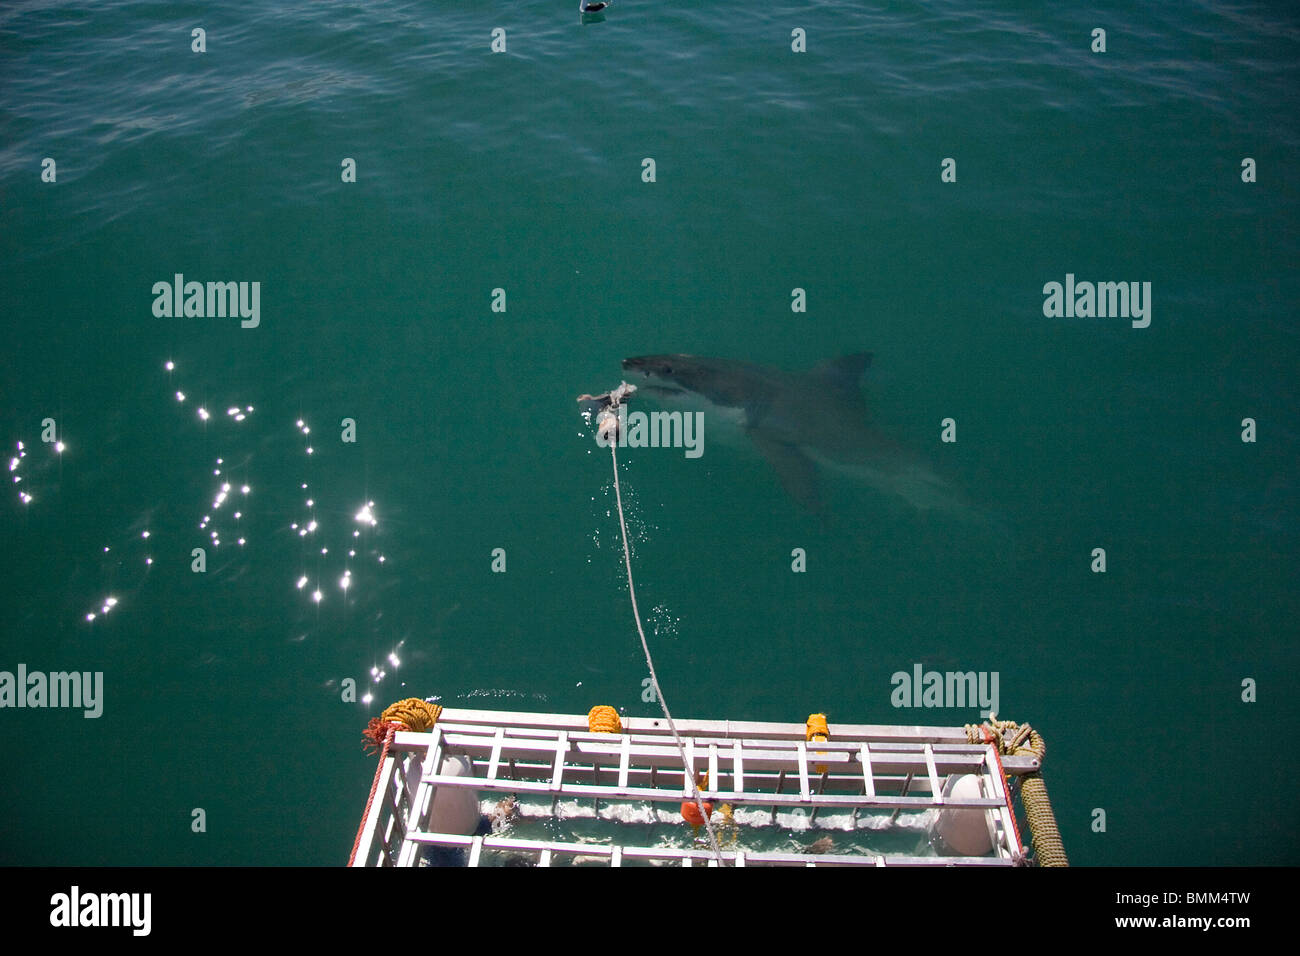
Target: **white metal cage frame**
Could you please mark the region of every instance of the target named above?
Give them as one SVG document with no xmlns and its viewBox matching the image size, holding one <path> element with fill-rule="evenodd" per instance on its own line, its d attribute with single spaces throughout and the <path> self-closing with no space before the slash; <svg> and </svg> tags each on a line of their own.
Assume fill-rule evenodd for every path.
<svg viewBox="0 0 1300 956">
<path fill-rule="evenodd" d="M 541 867 L 564 863 L 718 865 L 711 848 L 632 845 L 620 839 L 619 827 L 611 825 L 609 843 L 519 839 L 508 836 L 443 833 L 429 829 L 434 792 L 441 787 L 468 788 L 479 795 L 549 797 L 553 809 L 561 798 L 593 801 L 596 809 L 616 803 L 678 804 L 690 797 L 681 757 L 662 718 L 623 718 L 621 734 L 589 732 L 586 716 L 446 708 L 429 733 L 397 732 L 378 772 L 376 795 L 362 824 L 353 866 L 416 866 L 425 847 L 466 848 L 468 866 L 480 866 L 486 851 L 503 851 Z M 964 728 L 834 724 L 831 741 L 806 742 L 804 724 L 684 719 L 676 723 L 697 781 L 707 772 L 703 799 L 736 807 L 770 808 L 773 822 L 778 811 L 802 808 L 812 823 L 819 812 L 892 812 L 961 808 L 984 814 L 993 850 L 982 856 L 765 852 L 736 848 L 722 850 L 726 866 L 1011 866 L 1026 859 L 1003 774 L 1014 777 L 1039 770 L 1036 757 L 998 756 L 992 744 L 969 744 Z M 954 795 L 945 782 L 970 773 L 980 781 L 979 797 Z M 442 772 L 446 757 L 467 757 L 473 773 L 457 775 Z"/>
</svg>

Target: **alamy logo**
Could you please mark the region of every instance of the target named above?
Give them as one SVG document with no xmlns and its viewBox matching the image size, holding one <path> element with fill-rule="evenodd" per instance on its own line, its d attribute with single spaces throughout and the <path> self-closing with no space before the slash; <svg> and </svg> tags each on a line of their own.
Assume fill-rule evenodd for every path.
<svg viewBox="0 0 1300 956">
<path fill-rule="evenodd" d="M 154 296 L 153 315 L 159 318 L 183 317 L 210 318 L 240 317 L 242 328 L 256 328 L 260 323 L 260 281 L 201 282 L 184 280 L 183 274 L 175 274 L 172 282 L 163 281 L 155 282 L 151 290 Z"/>
<path fill-rule="evenodd" d="M 134 936 L 148 936 L 151 931 L 151 893 L 81 893 L 78 886 L 73 885 L 69 893 L 56 893 L 51 898 L 50 925 L 56 927 L 131 927 Z"/>
<path fill-rule="evenodd" d="M 1151 320 L 1151 282 L 1076 282 L 1074 273 L 1067 273 L 1065 285 L 1052 280 L 1043 286 L 1044 301 L 1043 315 L 1050 318 L 1073 318 L 1108 317 L 1131 318 L 1133 328 L 1147 328 Z"/>
<path fill-rule="evenodd" d="M 618 447 L 685 447 L 685 458 L 699 458 L 703 452 L 704 412 L 655 411 L 648 414 L 640 411 L 628 413 L 626 404 L 619 404 L 617 414 L 617 430 L 600 429 L 596 437 L 597 442 L 602 448 L 614 444 Z M 615 439 L 611 442 L 607 436 L 612 432 Z"/>
<path fill-rule="evenodd" d="M 103 708 L 103 672 L 28 672 L 25 664 L 19 663 L 16 673 L 0 670 L 0 708 L 12 707 L 21 708 L 85 708 L 84 718 L 97 718 L 101 716 Z"/>
<path fill-rule="evenodd" d="M 895 672 L 890 679 L 895 688 L 891 694 L 891 704 L 897 708 L 923 707 L 930 708 L 962 708 L 979 706 L 981 716 L 988 717 L 999 709 L 999 672 L 950 672 L 924 671 L 923 664 L 914 664 L 911 674 L 904 671 Z"/>
</svg>

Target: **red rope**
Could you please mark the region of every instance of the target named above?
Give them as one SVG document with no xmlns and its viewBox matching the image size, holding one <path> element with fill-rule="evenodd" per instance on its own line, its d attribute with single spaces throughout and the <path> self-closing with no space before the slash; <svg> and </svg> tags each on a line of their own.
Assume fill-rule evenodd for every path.
<svg viewBox="0 0 1300 956">
<path fill-rule="evenodd" d="M 380 780 L 383 766 L 396 730 L 404 725 L 393 722 L 387 723 L 387 729 L 375 774 L 365 810 L 356 835 L 348 863 L 349 867 L 353 866 L 358 848 L 360 844 L 366 823 L 369 817 Z"/>
<path fill-rule="evenodd" d="M 1023 855 L 1024 845 L 1021 838 L 1012 804 L 1009 783 L 1001 762 L 999 750 L 987 724 L 982 727 L 986 743 L 993 745 L 993 750 L 999 773 L 1003 782 L 1007 808 L 1013 827 L 1018 847 Z"/>
</svg>

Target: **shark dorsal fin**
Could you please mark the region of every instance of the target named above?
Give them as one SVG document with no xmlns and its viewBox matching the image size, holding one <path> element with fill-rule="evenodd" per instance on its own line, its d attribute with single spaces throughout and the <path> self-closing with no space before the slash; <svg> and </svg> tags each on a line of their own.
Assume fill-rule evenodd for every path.
<svg viewBox="0 0 1300 956">
<path fill-rule="evenodd" d="M 872 362 L 873 353 L 863 352 L 843 356 L 820 363 L 811 370 L 811 375 L 821 380 L 829 386 L 845 393 L 855 396 L 859 395 L 861 377 Z"/>
</svg>

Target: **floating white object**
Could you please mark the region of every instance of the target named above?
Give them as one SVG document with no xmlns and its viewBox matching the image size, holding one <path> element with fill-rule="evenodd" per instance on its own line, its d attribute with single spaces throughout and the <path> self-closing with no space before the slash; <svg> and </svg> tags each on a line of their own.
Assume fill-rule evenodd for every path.
<svg viewBox="0 0 1300 956">
<path fill-rule="evenodd" d="M 987 810 L 947 808 L 939 813 L 930 829 L 931 840 L 937 852 L 943 855 L 970 856 L 982 856 L 990 852 L 992 844 Z M 949 777 L 944 790 L 944 797 L 954 796 L 964 800 L 984 797 L 979 778 L 970 774 Z"/>
<path fill-rule="evenodd" d="M 480 817 L 478 791 L 458 787 L 444 786 L 435 790 L 430 811 L 430 827 L 432 831 L 470 836 L 474 835 L 478 828 Z M 449 756 L 444 758 L 440 773 L 451 776 L 473 776 L 473 769 L 469 758 L 462 756 Z"/>
</svg>

